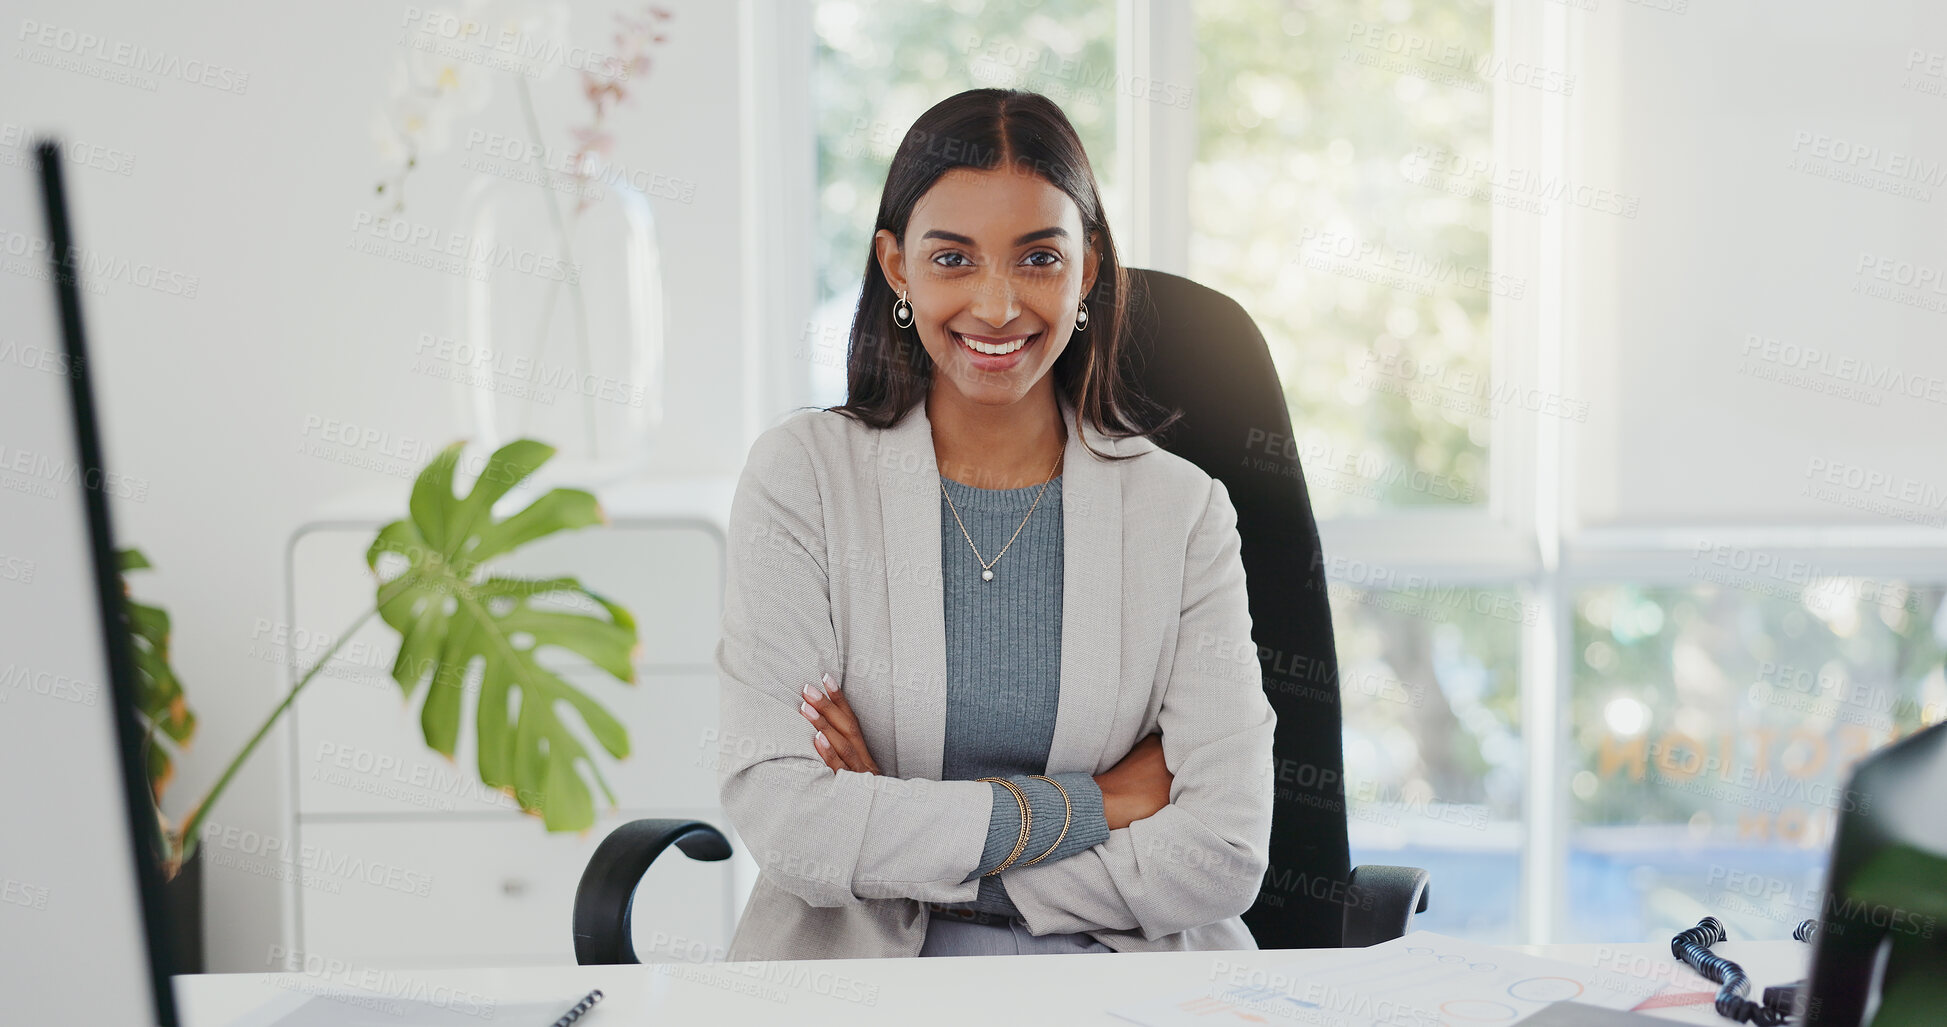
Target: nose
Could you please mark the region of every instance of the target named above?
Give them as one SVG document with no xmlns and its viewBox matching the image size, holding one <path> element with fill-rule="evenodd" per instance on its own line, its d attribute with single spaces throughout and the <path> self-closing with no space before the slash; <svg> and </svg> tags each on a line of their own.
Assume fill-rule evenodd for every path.
<svg viewBox="0 0 1947 1027">
<path fill-rule="evenodd" d="M 975 283 L 976 294 L 969 309 L 974 316 L 998 330 L 1014 321 L 1020 309 L 1015 297 L 1010 276 L 1005 273 L 990 271 Z"/>
</svg>

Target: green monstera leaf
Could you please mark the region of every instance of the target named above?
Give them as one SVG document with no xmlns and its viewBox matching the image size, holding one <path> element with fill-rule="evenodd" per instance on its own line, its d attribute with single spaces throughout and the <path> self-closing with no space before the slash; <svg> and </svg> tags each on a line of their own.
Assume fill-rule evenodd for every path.
<svg viewBox="0 0 1947 1027">
<path fill-rule="evenodd" d="M 170 618 L 165 610 L 130 599 L 124 577 L 125 612 L 135 660 L 136 707 L 145 731 L 145 757 L 147 777 L 155 799 L 158 803 L 173 777 L 174 768 L 171 749 L 188 749 L 197 728 L 197 718 L 187 703 L 182 685 L 169 663 Z M 152 568 L 140 549 L 130 548 L 118 551 L 118 569 L 124 576 L 130 571 Z"/>
<path fill-rule="evenodd" d="M 523 438 L 495 451 L 464 500 L 454 495 L 454 473 L 464 442 L 450 445 L 420 473 L 410 497 L 409 516 L 383 527 L 366 554 L 375 574 L 388 553 L 405 560 L 404 570 L 380 583 L 378 613 L 402 638 L 392 675 L 410 699 L 423 683 L 427 684 L 419 716 L 427 745 L 454 759 L 469 673 L 478 670 L 476 725 L 479 774 L 483 783 L 513 795 L 524 811 L 539 815 L 550 832 L 591 828 L 595 813 L 584 767 L 613 807 L 616 798 L 563 713 L 572 710 L 607 754 L 620 760 L 630 753 L 627 731 L 606 709 L 537 660 L 537 651 L 550 646 L 570 650 L 624 683 L 633 684 L 637 629 L 630 612 L 568 577 L 529 580 L 488 575 L 484 569 L 491 560 L 551 534 L 607 521 L 594 495 L 577 489 L 555 488 L 504 520 L 494 520 L 492 506 L 555 454 L 554 446 Z"/>
</svg>

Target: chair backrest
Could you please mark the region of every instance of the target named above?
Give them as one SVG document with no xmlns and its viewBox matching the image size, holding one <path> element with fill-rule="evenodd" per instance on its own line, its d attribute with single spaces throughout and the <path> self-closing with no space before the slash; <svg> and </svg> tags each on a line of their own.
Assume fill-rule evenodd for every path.
<svg viewBox="0 0 1947 1027">
<path fill-rule="evenodd" d="M 1260 949 L 1340 946 L 1350 870 L 1344 788 L 1338 668 L 1318 532 L 1290 424 L 1287 402 L 1265 340 L 1249 314 L 1230 297 L 1178 275 L 1131 267 L 1130 309 L 1136 342 L 1126 377 L 1135 388 L 1165 409 L 1182 411 L 1179 420 L 1153 438 L 1160 446 L 1194 463 L 1226 486 L 1236 511 L 1255 641 L 1266 689 L 1278 719 L 1274 744 L 1276 788 L 1268 872 L 1255 905 L 1243 915 Z"/>
</svg>

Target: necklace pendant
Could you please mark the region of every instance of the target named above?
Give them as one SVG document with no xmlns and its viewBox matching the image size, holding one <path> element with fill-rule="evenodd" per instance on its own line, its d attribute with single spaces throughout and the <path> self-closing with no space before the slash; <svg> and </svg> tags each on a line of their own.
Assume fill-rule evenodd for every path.
<svg viewBox="0 0 1947 1027">
<path fill-rule="evenodd" d="M 990 569 L 984 569 L 982 575 L 983 580 L 990 581 L 994 579 L 994 572 Z"/>
</svg>

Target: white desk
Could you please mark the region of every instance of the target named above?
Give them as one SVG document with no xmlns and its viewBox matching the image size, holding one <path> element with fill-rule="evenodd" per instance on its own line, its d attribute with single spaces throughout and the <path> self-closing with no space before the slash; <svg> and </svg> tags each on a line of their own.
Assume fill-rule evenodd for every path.
<svg viewBox="0 0 1947 1027">
<path fill-rule="evenodd" d="M 203 975 L 176 979 L 185 1027 L 220 1027 L 293 989 L 317 990 L 363 983 L 389 994 L 442 1002 L 465 1011 L 491 1012 L 493 1005 L 580 995 L 599 987 L 606 999 L 579 1023 L 592 1027 L 759 1025 L 918 1025 L 1113 1024 L 1129 1027 L 1129 1022 L 1106 1014 L 1107 1007 L 1212 983 L 1238 967 L 1289 965 L 1318 950 L 1253 951 L 868 959 L 388 972 L 356 970 L 348 974 Z M 1512 946 L 1519 951 L 1669 982 L 1665 992 L 1715 992 L 1716 987 L 1674 961 L 1667 942 L 1618 945 Z M 1804 977 L 1811 946 L 1791 941 L 1723 942 L 1713 950 L 1743 965 L 1752 978 L 1754 999 L 1767 986 Z M 1655 1015 L 1697 1024 L 1729 1024 L 1704 1003 L 1656 1009 Z M 480 1015 L 480 1024 L 501 1027 L 505 1019 Z"/>
</svg>

